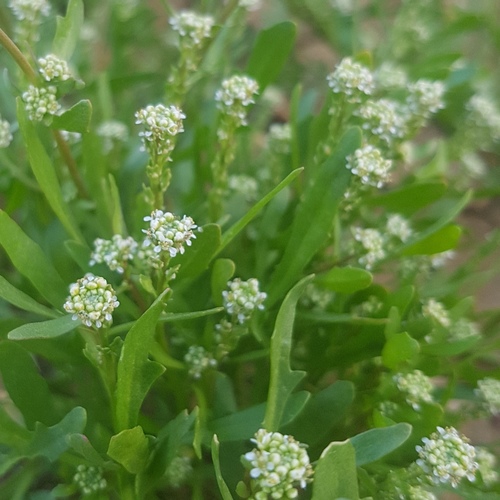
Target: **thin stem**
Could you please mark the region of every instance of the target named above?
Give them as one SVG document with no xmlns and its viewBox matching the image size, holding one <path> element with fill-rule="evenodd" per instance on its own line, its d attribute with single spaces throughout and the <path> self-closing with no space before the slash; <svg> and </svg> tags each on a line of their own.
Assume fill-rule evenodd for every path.
<svg viewBox="0 0 500 500">
<path fill-rule="evenodd" d="M 38 79 L 37 74 L 31 66 L 27 59 L 25 57 L 14 42 L 12 40 L 1 28 L 0 31 L 0 42 L 15 61 L 24 73 L 29 81 L 34 84 L 36 84 Z"/>
</svg>

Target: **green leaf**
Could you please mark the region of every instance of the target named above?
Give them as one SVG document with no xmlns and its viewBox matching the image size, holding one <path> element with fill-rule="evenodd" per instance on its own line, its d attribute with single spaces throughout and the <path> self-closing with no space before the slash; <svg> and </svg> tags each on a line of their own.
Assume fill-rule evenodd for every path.
<svg viewBox="0 0 500 500">
<path fill-rule="evenodd" d="M 11 449 L 16 453 L 20 452 L 20 450 L 25 449 L 31 437 L 32 433 L 11 418 L 6 411 L 3 406 L 0 406 L 0 443 Z"/>
<path fill-rule="evenodd" d="M 117 428 L 122 430 L 131 428 L 136 425 L 139 412 L 143 401 L 152 384 L 165 370 L 163 366 L 148 359 L 149 351 L 153 343 L 158 319 L 163 308 L 163 300 L 169 289 L 165 289 L 150 307 L 134 324 L 125 339 L 121 352 L 117 370 L 116 404 L 115 413 Z"/>
<path fill-rule="evenodd" d="M 370 429 L 349 439 L 356 451 L 356 464 L 358 467 L 375 461 L 388 454 L 397 448 L 407 440 L 411 433 L 412 426 L 406 423 L 399 423 L 389 427 Z"/>
<path fill-rule="evenodd" d="M 349 267 L 335 267 L 326 273 L 318 276 L 316 280 L 322 286 L 332 291 L 337 292 L 350 294 L 368 287 L 372 283 L 373 277 L 371 273 L 361 268 Z"/>
<path fill-rule="evenodd" d="M 293 220 L 291 234 L 283 256 L 271 278 L 271 285 L 266 307 L 270 307 L 278 301 L 291 286 L 295 282 L 300 278 L 300 274 L 312 258 L 327 241 L 338 204 L 342 198 L 349 181 L 351 173 L 345 166 L 345 158 L 361 145 L 361 131 L 356 128 L 352 128 L 343 135 L 338 146 L 332 156 L 318 168 L 317 175 L 306 188 Z"/>
<path fill-rule="evenodd" d="M 457 225 L 449 225 L 444 227 L 420 241 L 406 248 L 402 253 L 404 255 L 430 255 L 439 253 L 456 248 L 462 234 L 462 228 Z"/>
<path fill-rule="evenodd" d="M 296 27 L 294 23 L 286 21 L 259 32 L 248 63 L 246 72 L 249 76 L 254 78 L 259 84 L 259 92 L 261 95 L 265 88 L 277 78 L 283 67 L 294 45 L 296 34 Z"/>
<path fill-rule="evenodd" d="M 30 280 L 34 286 L 47 301 L 56 307 L 61 307 L 65 300 L 66 296 L 67 286 L 49 260 L 45 255 L 39 245 L 30 239 L 21 229 L 4 211 L 0 210 L 0 244 L 5 250 L 16 269 L 23 275 Z"/>
<path fill-rule="evenodd" d="M 52 318 L 57 316 L 56 312 L 39 303 L 26 294 L 9 283 L 4 277 L 0 275 L 0 298 L 8 302 L 16 307 L 25 311 L 31 312 L 39 315 Z"/>
<path fill-rule="evenodd" d="M 237 235 L 240 232 L 245 228 L 247 224 L 251 222 L 270 201 L 283 189 L 287 186 L 302 172 L 303 168 L 298 168 L 290 173 L 290 174 L 273 189 L 253 206 L 246 214 L 223 234 L 220 246 L 217 252 L 217 254 L 221 252 Z"/>
<path fill-rule="evenodd" d="M 92 106 L 90 100 L 81 100 L 69 109 L 60 115 L 54 116 L 52 121 L 51 128 L 68 131 L 70 132 L 85 133 L 89 130 L 92 112 Z"/>
<path fill-rule="evenodd" d="M 84 19 L 84 10 L 82 0 L 69 0 L 65 18 L 57 16 L 57 26 L 52 48 L 53 53 L 63 59 L 68 61 L 72 55 L 80 38 L 80 32 Z"/>
<path fill-rule="evenodd" d="M 358 500 L 359 496 L 356 463 L 356 456 L 354 447 L 351 442 L 349 440 L 342 442 L 333 442 L 323 451 L 315 469 L 313 488 L 312 500 L 328 500 L 341 499 Z"/>
<path fill-rule="evenodd" d="M 302 371 L 292 371 L 290 365 L 290 357 L 296 304 L 306 286 L 313 280 L 313 275 L 303 279 L 292 288 L 283 301 L 277 317 L 273 334 L 271 338 L 270 367 L 270 382 L 264 426 L 268 431 L 277 431 L 280 427 L 286 403 L 293 390 L 306 374 Z"/>
<path fill-rule="evenodd" d="M 219 443 L 217 435 L 214 434 L 213 436 L 211 448 L 212 457 L 217 483 L 223 500 L 233 500 L 233 498 L 228 487 L 223 478 L 220 465 L 219 452 Z"/>
<path fill-rule="evenodd" d="M 142 471 L 146 467 L 149 456 L 149 442 L 143 431 L 142 426 L 137 426 L 133 428 L 124 430 L 118 434 L 111 437 L 107 453 L 115 461 L 123 466 L 126 470 L 132 474 L 137 474 Z"/>
<path fill-rule="evenodd" d="M 40 421 L 48 424 L 54 421 L 55 412 L 51 393 L 47 383 L 40 373 L 31 355 L 23 348 L 17 344 L 4 340 L 0 345 L 0 367 L 3 383 L 11 399 L 22 414 L 27 427 L 33 429 L 35 422 Z"/>
<path fill-rule="evenodd" d="M 47 427 L 40 423 L 37 423 L 33 438 L 26 451 L 26 456 L 34 457 L 35 456 L 43 456 L 47 458 L 52 462 L 56 461 L 69 447 L 68 441 L 68 437 L 72 434 L 76 433 L 81 434 L 85 428 L 86 422 L 86 412 L 84 408 L 80 407 L 75 407 L 58 423 L 51 427 Z"/>
<path fill-rule="evenodd" d="M 408 364 L 414 361 L 420 352 L 420 344 L 407 333 L 405 332 L 392 335 L 386 342 L 382 351 L 382 361 L 385 366 L 390 369 L 396 371 L 406 364 Z"/>
<path fill-rule="evenodd" d="M 61 336 L 81 326 L 81 322 L 77 320 L 73 320 L 71 315 L 66 315 L 56 319 L 45 321 L 25 324 L 9 332 L 8 337 L 9 340 L 49 339 Z"/>
<path fill-rule="evenodd" d="M 235 270 L 235 265 L 233 261 L 229 259 L 217 259 L 214 263 L 212 271 L 211 280 L 212 300 L 216 306 L 222 306 L 223 302 L 222 296 L 222 292 L 227 289 L 227 282 L 233 277 Z"/>
<path fill-rule="evenodd" d="M 90 442 L 87 436 L 81 434 L 75 433 L 68 436 L 67 441 L 70 448 L 81 456 L 90 464 L 96 466 L 102 466 L 105 464 L 105 460 L 101 456 L 95 449 Z"/>
<path fill-rule="evenodd" d="M 467 351 L 480 341 L 480 336 L 471 336 L 461 340 L 450 342 L 442 342 L 430 344 L 426 344 L 421 347 L 422 354 L 445 357 L 454 356 Z"/>
<path fill-rule="evenodd" d="M 70 240 L 64 242 L 64 245 L 68 253 L 78 265 L 82 271 L 86 272 L 88 271 L 91 252 L 88 246 L 79 242 Z"/>
<path fill-rule="evenodd" d="M 67 232 L 74 239 L 83 243 L 84 239 L 71 215 L 71 212 L 64 201 L 58 178 L 53 165 L 43 145 L 38 136 L 37 131 L 34 125 L 27 117 L 22 100 L 18 97 L 17 102 L 17 113 L 19 126 L 23 136 L 27 151 L 30 164 L 36 179 L 49 204 Z"/>
</svg>

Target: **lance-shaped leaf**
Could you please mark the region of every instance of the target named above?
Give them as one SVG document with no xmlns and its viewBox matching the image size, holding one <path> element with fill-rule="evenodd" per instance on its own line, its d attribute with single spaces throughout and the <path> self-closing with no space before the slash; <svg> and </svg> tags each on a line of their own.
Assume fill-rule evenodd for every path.
<svg viewBox="0 0 500 500">
<path fill-rule="evenodd" d="M 214 466 L 217 483 L 223 500 L 234 500 L 227 485 L 223 478 L 220 465 L 219 452 L 219 442 L 217 437 L 214 433 L 211 447 L 212 459 Z"/>
<path fill-rule="evenodd" d="M 84 19 L 84 10 L 82 0 L 69 0 L 66 15 L 64 18 L 57 15 L 57 25 L 56 32 L 53 43 L 53 53 L 66 60 L 70 58 L 80 38 L 80 32 Z"/>
<path fill-rule="evenodd" d="M 8 339 L 11 340 L 47 339 L 57 337 L 76 329 L 82 323 L 78 320 L 73 320 L 71 315 L 66 315 L 56 319 L 45 321 L 25 324 L 9 332 Z"/>
</svg>

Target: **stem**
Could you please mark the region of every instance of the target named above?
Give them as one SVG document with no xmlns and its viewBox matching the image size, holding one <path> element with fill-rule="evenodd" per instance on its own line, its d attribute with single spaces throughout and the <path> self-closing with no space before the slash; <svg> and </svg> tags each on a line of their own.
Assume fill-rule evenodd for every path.
<svg viewBox="0 0 500 500">
<path fill-rule="evenodd" d="M 0 28 L 0 42 L 15 61 L 24 73 L 29 81 L 34 84 L 36 84 L 38 79 L 37 74 L 33 69 L 28 61 L 22 53 L 17 46 L 7 34 Z"/>
</svg>

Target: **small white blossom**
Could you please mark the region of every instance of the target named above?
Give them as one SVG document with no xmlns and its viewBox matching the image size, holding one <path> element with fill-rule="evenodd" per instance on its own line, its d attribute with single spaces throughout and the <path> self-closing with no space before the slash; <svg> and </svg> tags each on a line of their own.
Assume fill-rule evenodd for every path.
<svg viewBox="0 0 500 500">
<path fill-rule="evenodd" d="M 49 54 L 44 57 L 38 59 L 38 63 L 39 71 L 45 81 L 49 82 L 60 81 L 65 81 L 73 78 L 66 61 L 58 57 L 53 54 Z"/>
<path fill-rule="evenodd" d="M 403 139 L 406 134 L 406 123 L 407 117 L 405 111 L 397 102 L 387 99 L 381 99 L 377 100 L 368 100 L 354 113 L 362 119 L 361 127 L 389 145 L 395 140 Z"/>
<path fill-rule="evenodd" d="M 438 254 L 435 254 L 430 257 L 430 263 L 433 268 L 436 269 L 443 267 L 446 263 L 448 261 L 452 259 L 453 259 L 456 254 L 453 250 L 447 250 L 449 251 L 442 252 Z"/>
<path fill-rule="evenodd" d="M 268 143 L 271 150 L 282 154 L 286 154 L 290 152 L 291 138 L 291 128 L 289 123 L 279 124 L 281 123 L 275 123 L 270 126 L 268 136 Z"/>
<path fill-rule="evenodd" d="M 436 496 L 432 493 L 424 489 L 423 487 L 410 485 L 409 490 L 408 492 L 409 496 L 408 500 L 438 500 Z"/>
<path fill-rule="evenodd" d="M 350 102 L 360 102 L 361 98 L 371 94 L 374 89 L 374 83 L 373 76 L 370 70 L 361 64 L 354 61 L 348 56 L 339 63 L 334 71 L 327 76 L 327 82 L 334 94 L 345 94 Z"/>
<path fill-rule="evenodd" d="M 210 353 L 209 353 L 201 346 L 190 346 L 187 353 L 184 357 L 184 362 L 188 365 L 189 369 L 189 373 L 193 378 L 197 379 L 201 378 L 202 373 L 207 370 L 211 368 L 215 368 L 217 366 L 217 362 Z"/>
<path fill-rule="evenodd" d="M 456 487 L 464 477 L 471 481 L 475 481 L 475 474 L 478 468 L 478 464 L 475 460 L 475 450 L 473 446 L 469 444 L 469 440 L 464 436 L 459 434 L 455 428 L 451 427 L 443 428 L 438 426 L 436 431 L 428 438 L 422 438 L 423 446 L 416 446 L 416 450 L 419 456 L 416 462 L 434 484 L 444 483 Z"/>
<path fill-rule="evenodd" d="M 478 470 L 485 485 L 489 486 L 499 481 L 500 477 L 498 470 L 497 464 L 497 460 L 496 456 L 487 449 L 483 447 L 475 447 L 476 451 L 476 460 L 478 464 L 479 468 Z"/>
<path fill-rule="evenodd" d="M 8 121 L 4 120 L 0 118 L 0 148 L 7 148 L 10 144 L 13 138 L 11 131 L 10 124 Z"/>
<path fill-rule="evenodd" d="M 319 287 L 313 283 L 309 283 L 306 287 L 300 299 L 301 304 L 307 307 L 311 307 L 315 309 L 324 310 L 330 303 L 333 299 L 334 295 L 330 290 L 324 289 Z"/>
<path fill-rule="evenodd" d="M 132 260 L 137 252 L 138 244 L 132 237 L 123 238 L 121 235 L 115 234 L 111 240 L 107 240 L 98 238 L 94 241 L 94 250 L 91 255 L 89 265 L 93 266 L 98 263 L 104 263 L 108 266 L 110 270 L 116 271 L 121 274 L 124 273 L 124 267 L 128 261 Z"/>
<path fill-rule="evenodd" d="M 375 71 L 374 75 L 376 86 L 382 89 L 402 88 L 406 87 L 408 81 L 408 77 L 405 71 L 399 67 L 389 62 L 385 62 Z"/>
<path fill-rule="evenodd" d="M 407 88 L 409 95 L 406 101 L 406 104 L 410 112 L 414 115 L 425 119 L 430 117 L 430 115 L 445 107 L 443 99 L 445 87 L 442 81 L 431 81 L 422 79 L 409 84 Z"/>
<path fill-rule="evenodd" d="M 215 21 L 212 16 L 202 15 L 189 11 L 182 11 L 172 17 L 169 22 L 175 32 L 176 31 L 183 40 L 182 43 L 190 47 L 200 47 L 204 42 L 204 40 L 210 38 Z"/>
<path fill-rule="evenodd" d="M 244 196 L 245 199 L 250 202 L 257 199 L 258 191 L 258 184 L 256 180 L 252 177 L 245 175 L 234 175 L 229 177 L 228 181 L 228 185 L 229 189 Z"/>
<path fill-rule="evenodd" d="M 246 125 L 247 107 L 254 103 L 254 96 L 258 94 L 259 87 L 257 82 L 252 78 L 245 76 L 235 75 L 223 81 L 220 89 L 216 90 L 215 99 L 219 110 L 224 114 L 234 118 L 237 126 L 242 126 Z"/>
<path fill-rule="evenodd" d="M 25 104 L 25 108 L 31 121 L 41 121 L 48 115 L 54 115 L 59 111 L 60 107 L 56 97 L 56 87 L 52 86 L 42 88 L 30 85 L 27 91 L 23 93 L 22 98 Z"/>
<path fill-rule="evenodd" d="M 442 326 L 446 328 L 450 326 L 451 322 L 448 312 L 442 303 L 439 302 L 434 299 L 429 299 L 422 307 L 422 312 L 424 316 L 437 322 Z"/>
<path fill-rule="evenodd" d="M 398 214 L 391 214 L 388 218 L 386 226 L 387 233 L 399 239 L 403 242 L 407 241 L 412 234 L 412 230 L 409 223 L 407 219 Z"/>
<path fill-rule="evenodd" d="M 151 147 L 159 154 L 170 154 L 174 146 L 173 138 L 184 131 L 183 125 L 183 121 L 186 117 L 180 108 L 172 105 L 167 107 L 159 103 L 157 106 L 149 105 L 135 113 L 136 124 L 144 125 L 145 130 L 140 132 L 139 135 L 143 141 L 144 149 Z"/>
<path fill-rule="evenodd" d="M 378 230 L 370 228 L 364 229 L 357 227 L 352 229 L 353 235 L 356 241 L 360 242 L 366 252 L 359 260 L 360 264 L 366 267 L 367 270 L 371 270 L 376 263 L 384 258 L 386 254 L 384 248 L 384 239 L 382 235 Z"/>
<path fill-rule="evenodd" d="M 70 294 L 64 305 L 65 311 L 73 314 L 73 320 L 80 319 L 84 325 L 90 327 L 94 326 L 98 328 L 105 326 L 109 326 L 112 322 L 112 314 L 115 308 L 119 306 L 115 292 L 111 286 L 104 278 L 95 276 L 88 272 L 84 277 L 78 280 L 70 286 Z"/>
<path fill-rule="evenodd" d="M 183 254 L 185 250 L 184 245 L 191 246 L 191 240 L 196 238 L 193 232 L 197 227 L 192 218 L 184 215 L 182 219 L 169 212 L 164 212 L 161 210 L 154 210 L 151 214 L 143 219 L 149 222 L 149 228 L 142 231 L 148 236 L 144 243 L 147 246 L 152 244 L 154 251 L 158 254 L 162 252 L 167 252 L 171 257 L 175 257 L 178 253 Z"/>
<path fill-rule="evenodd" d="M 414 410 L 418 411 L 422 402 L 431 403 L 433 400 L 432 393 L 433 389 L 433 385 L 429 377 L 427 377 L 421 370 L 415 370 L 408 373 L 398 373 L 392 377 L 399 390 L 405 394 L 406 402 L 412 406 Z"/>
<path fill-rule="evenodd" d="M 390 171 L 392 167 L 392 161 L 383 158 L 380 150 L 371 145 L 367 145 L 358 149 L 351 155 L 346 158 L 347 163 L 346 167 L 355 175 L 360 178 L 362 184 L 380 188 L 390 179 Z"/>
<path fill-rule="evenodd" d="M 472 96 L 466 105 L 466 108 L 469 112 L 468 122 L 485 131 L 483 133 L 490 135 L 494 142 L 500 140 L 500 113 L 493 100 L 483 95 L 477 94 Z"/>
<path fill-rule="evenodd" d="M 15 17 L 21 21 L 36 22 L 40 16 L 48 16 L 50 12 L 50 3 L 46 0 L 10 0 L 9 5 Z"/>
<path fill-rule="evenodd" d="M 298 488 L 304 489 L 312 479 L 313 472 L 309 457 L 304 444 L 297 441 L 291 436 L 282 434 L 278 432 L 268 432 L 264 429 L 259 429 L 252 440 L 257 447 L 242 456 L 242 462 L 249 471 L 252 490 L 255 499 L 280 498 L 296 498 L 298 494 Z"/>
<path fill-rule="evenodd" d="M 381 311 L 383 307 L 383 303 L 381 299 L 374 295 L 369 295 L 368 299 L 356 305 L 351 308 L 351 312 L 353 315 L 365 317 L 370 317 L 376 314 Z"/>
<path fill-rule="evenodd" d="M 256 10 L 261 6 L 261 0 L 238 0 L 238 6 L 251 11 Z"/>
<path fill-rule="evenodd" d="M 170 486 L 174 488 L 179 488 L 182 484 L 186 482 L 193 470 L 190 458 L 186 456 L 175 456 L 172 460 L 166 469 L 164 474 L 167 481 Z"/>
<path fill-rule="evenodd" d="M 103 138 L 103 146 L 105 151 L 108 152 L 112 150 L 115 143 L 124 143 L 128 140 L 129 132 L 127 126 L 122 122 L 115 120 L 110 120 L 101 123 L 97 129 L 97 134 Z"/>
<path fill-rule="evenodd" d="M 83 496 L 95 495 L 98 492 L 105 490 L 107 487 L 107 481 L 103 477 L 103 470 L 101 467 L 89 466 L 81 464 L 77 467 L 77 471 L 73 477 L 73 481 L 79 488 Z"/>
<path fill-rule="evenodd" d="M 483 401 L 484 405 L 492 415 L 496 415 L 500 414 L 500 381 L 492 378 L 488 377 L 477 382 L 478 387 L 475 391 L 482 401 Z"/>
<path fill-rule="evenodd" d="M 460 318 L 459 320 L 453 323 L 450 329 L 450 341 L 456 341 L 466 339 L 472 337 L 476 337 L 480 335 L 479 329 L 476 324 L 470 321 L 465 318 Z"/>
<path fill-rule="evenodd" d="M 240 277 L 228 282 L 228 290 L 222 291 L 224 306 L 228 314 L 237 318 L 239 323 L 242 324 L 249 320 L 253 312 L 257 309 L 261 310 L 264 309 L 263 303 L 268 294 L 259 291 L 259 283 L 257 279 L 252 278 L 247 281 L 242 281 Z"/>
</svg>

